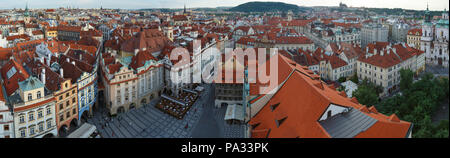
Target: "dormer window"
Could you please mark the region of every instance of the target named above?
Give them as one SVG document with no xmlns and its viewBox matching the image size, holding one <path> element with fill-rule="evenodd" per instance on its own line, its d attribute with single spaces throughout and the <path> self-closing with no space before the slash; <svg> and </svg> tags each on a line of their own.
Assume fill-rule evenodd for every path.
<svg viewBox="0 0 450 158">
<path fill-rule="evenodd" d="M 287 116 L 279 120 L 276 120 L 277 127 L 281 127 L 280 126 L 287 118 Z"/>
<path fill-rule="evenodd" d="M 32 94 L 30 92 L 28 95 L 28 99 L 29 101 L 32 100 Z"/>
<path fill-rule="evenodd" d="M 41 91 L 38 91 L 37 94 L 37 99 L 40 99 L 41 97 Z"/>
<path fill-rule="evenodd" d="M 261 124 L 262 123 L 256 123 L 258 124 L 251 125 L 251 127 L 253 130 Z"/>
<path fill-rule="evenodd" d="M 272 111 L 273 111 L 278 107 L 280 103 L 277 103 L 271 106 Z"/>
</svg>

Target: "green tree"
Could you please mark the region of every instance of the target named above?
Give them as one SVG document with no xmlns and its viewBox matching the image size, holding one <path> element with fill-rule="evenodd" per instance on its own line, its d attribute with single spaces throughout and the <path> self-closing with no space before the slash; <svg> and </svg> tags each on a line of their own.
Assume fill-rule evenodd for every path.
<svg viewBox="0 0 450 158">
<path fill-rule="evenodd" d="M 357 73 L 356 73 L 349 79 L 356 84 L 360 83 L 359 82 L 359 80 L 357 74 Z"/>
<path fill-rule="evenodd" d="M 359 102 L 360 103 L 366 105 L 374 105 L 378 103 L 378 94 L 377 94 L 375 89 L 372 87 L 365 85 L 360 85 L 357 90 L 355 90 L 352 94 L 352 96 L 356 97 Z"/>
<path fill-rule="evenodd" d="M 340 77 L 338 80 L 338 82 L 342 83 L 346 81 L 346 77 Z"/>
<path fill-rule="evenodd" d="M 403 67 L 400 71 L 400 77 L 401 75 L 400 84 L 400 90 L 406 90 L 410 88 L 413 82 L 413 78 L 414 72 L 412 72 L 412 71 L 408 69 L 403 69 Z"/>
</svg>

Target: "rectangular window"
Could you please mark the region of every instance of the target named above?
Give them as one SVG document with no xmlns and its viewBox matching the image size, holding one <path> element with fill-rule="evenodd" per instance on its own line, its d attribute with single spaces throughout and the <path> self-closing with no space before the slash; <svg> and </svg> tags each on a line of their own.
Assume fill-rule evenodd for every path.
<svg viewBox="0 0 450 158">
<path fill-rule="evenodd" d="M 33 113 L 29 113 L 29 121 L 33 121 L 34 119 L 34 114 Z"/>
<path fill-rule="evenodd" d="M 43 111 L 38 111 L 38 118 L 42 118 L 43 116 Z"/>
<path fill-rule="evenodd" d="M 49 108 L 47 108 L 47 115 L 50 115 L 51 113 L 51 109 Z"/>
<path fill-rule="evenodd" d="M 44 131 L 44 123 L 40 123 L 39 126 L 39 130 L 40 132 Z"/>
<path fill-rule="evenodd" d="M 19 122 L 22 123 L 26 122 L 24 121 L 24 119 L 25 121 L 24 116 L 23 114 L 22 116 L 20 116 Z"/>
<path fill-rule="evenodd" d="M 29 131 L 30 135 L 34 135 L 35 134 L 34 127 L 35 126 L 33 126 L 29 128 Z"/>
<path fill-rule="evenodd" d="M 21 135 L 21 137 L 26 137 L 26 133 L 25 129 L 21 129 L 20 131 Z"/>
<path fill-rule="evenodd" d="M 52 126 L 51 120 L 47 120 L 47 129 L 50 129 Z"/>
</svg>

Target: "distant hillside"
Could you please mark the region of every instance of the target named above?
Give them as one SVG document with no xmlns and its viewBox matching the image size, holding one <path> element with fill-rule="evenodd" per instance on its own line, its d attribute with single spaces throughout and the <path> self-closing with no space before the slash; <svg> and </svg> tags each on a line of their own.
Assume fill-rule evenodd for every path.
<svg viewBox="0 0 450 158">
<path fill-rule="evenodd" d="M 229 11 L 242 12 L 269 12 L 284 11 L 286 12 L 290 10 L 294 12 L 296 12 L 300 11 L 300 7 L 296 5 L 279 2 L 248 2 L 237 6 L 230 9 L 229 10 Z"/>
</svg>

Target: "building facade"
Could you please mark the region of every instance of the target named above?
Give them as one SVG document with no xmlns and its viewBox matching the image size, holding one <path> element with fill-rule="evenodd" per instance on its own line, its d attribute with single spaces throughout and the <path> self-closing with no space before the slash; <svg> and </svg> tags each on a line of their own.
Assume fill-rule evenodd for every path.
<svg viewBox="0 0 450 158">
<path fill-rule="evenodd" d="M 364 47 L 368 44 L 374 42 L 387 42 L 388 40 L 388 34 L 389 30 L 388 28 L 383 26 L 380 24 L 367 24 L 369 25 L 364 25 L 361 30 L 361 46 Z"/>
</svg>

